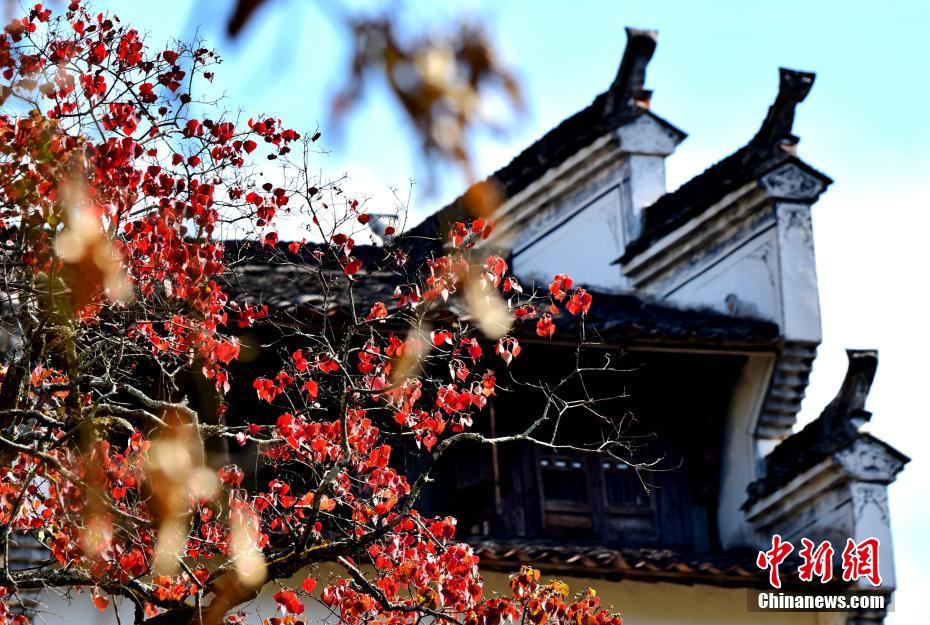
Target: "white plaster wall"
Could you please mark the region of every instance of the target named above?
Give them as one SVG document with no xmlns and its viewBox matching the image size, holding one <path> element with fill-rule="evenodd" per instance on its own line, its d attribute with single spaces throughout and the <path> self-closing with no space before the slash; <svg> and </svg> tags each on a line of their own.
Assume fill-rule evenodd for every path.
<svg viewBox="0 0 930 625">
<path fill-rule="evenodd" d="M 654 116 L 647 114 L 638 117 L 632 122 L 618 128 L 616 134 L 619 140 L 621 149 L 625 152 L 632 154 L 641 154 L 663 156 L 667 156 L 671 154 L 684 137 L 658 122 Z"/>
<path fill-rule="evenodd" d="M 707 307 L 724 313 L 768 319 L 782 323 L 782 310 L 778 248 L 775 231 L 770 228 L 708 266 L 696 267 L 681 276 L 676 284 L 668 286 L 663 294 L 664 298 L 677 304 L 689 307 Z"/>
<path fill-rule="evenodd" d="M 678 584 L 625 581 L 613 582 L 602 580 L 557 576 L 569 585 L 572 593 L 591 587 L 595 589 L 604 606 L 611 606 L 620 611 L 627 625 L 840 625 L 845 623 L 845 615 L 841 613 L 765 613 L 748 611 L 748 589 L 727 589 L 704 585 L 687 586 Z M 506 592 L 508 579 L 506 575 L 493 573 L 485 575 L 487 588 Z"/>
<path fill-rule="evenodd" d="M 628 158 L 630 187 L 628 216 L 626 220 L 626 241 L 631 241 L 640 236 L 642 229 L 642 210 L 653 203 L 666 193 L 665 174 L 665 156 L 648 154 L 630 154 Z"/>
<path fill-rule="evenodd" d="M 524 278 L 535 278 L 544 285 L 557 273 L 567 274 L 577 283 L 608 290 L 616 290 L 622 286 L 623 280 L 619 266 L 610 264 L 623 252 L 623 224 L 621 210 L 621 187 L 615 184 L 589 203 L 571 211 L 560 211 L 570 217 L 537 236 L 542 237 L 529 241 L 518 241 L 524 248 L 515 247 L 513 262 L 515 273 Z"/>
<path fill-rule="evenodd" d="M 524 278 L 535 277 L 547 283 L 555 273 L 567 273 L 577 282 L 604 290 L 623 291 L 630 287 L 619 266 L 611 264 L 623 254 L 626 243 L 638 237 L 641 231 L 642 208 L 652 203 L 665 193 L 665 160 L 681 139 L 680 135 L 646 115 L 618 129 L 614 135 L 623 158 L 607 166 L 594 168 L 580 178 L 567 182 L 569 173 L 549 183 L 551 191 L 558 191 L 565 199 L 543 204 L 529 211 L 528 217 L 520 216 L 511 235 L 515 271 Z"/>
<path fill-rule="evenodd" d="M 857 483 L 852 488 L 853 502 L 856 527 L 854 539 L 858 542 L 868 538 L 877 538 L 880 544 L 879 557 L 879 569 L 882 579 L 881 587 L 891 589 L 896 587 L 892 539 L 886 486 L 879 484 Z M 864 580 L 860 580 L 860 585 L 868 589 L 871 585 Z"/>
<path fill-rule="evenodd" d="M 740 507 L 746 499 L 746 487 L 759 476 L 759 453 L 753 435 L 774 365 L 775 357 L 771 353 L 749 356 L 739 378 L 730 404 L 722 449 L 720 494 L 718 504 L 718 526 L 721 543 L 724 548 L 753 545 L 756 536 Z"/>
<path fill-rule="evenodd" d="M 821 341 L 821 321 L 811 220 L 811 210 L 809 204 L 782 202 L 777 205 L 778 226 L 779 260 L 782 279 L 783 319 L 783 334 L 787 339 L 816 343 Z"/>
</svg>

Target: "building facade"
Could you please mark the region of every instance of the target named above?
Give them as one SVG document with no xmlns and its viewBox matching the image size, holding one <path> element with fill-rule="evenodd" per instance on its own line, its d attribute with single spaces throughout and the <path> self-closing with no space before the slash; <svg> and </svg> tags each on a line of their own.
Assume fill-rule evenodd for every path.
<svg viewBox="0 0 930 625">
<path fill-rule="evenodd" d="M 774 101 L 749 142 L 673 191 L 666 192 L 665 162 L 686 134 L 652 111 L 644 76 L 657 42 L 654 31 L 627 29 L 628 42 L 615 81 L 586 108 L 571 116 L 474 189 L 414 229 L 418 233 L 438 233 L 450 221 L 476 212 L 469 195 L 482 188 L 501 200 L 481 209 L 496 221 L 496 245 L 508 251 L 512 267 L 521 280 L 547 284 L 554 273 L 566 273 L 596 292 L 591 321 L 605 345 L 621 348 L 637 372 L 629 381 L 630 409 L 656 440 L 643 446 L 677 470 L 656 472 L 641 480 L 619 463 L 525 449 L 485 457 L 480 471 L 476 452 L 462 457 L 447 477 L 446 493 L 468 491 L 468 506 L 440 496 L 431 504 L 464 519 L 486 567 L 506 572 L 523 563 L 600 588 L 634 622 L 882 622 L 885 611 L 777 615 L 746 612 L 747 589 L 766 587 L 768 580 L 755 563 L 757 551 L 770 545 L 773 533 L 793 542 L 830 540 L 839 554 L 847 540 L 879 539 L 882 582 L 877 589 L 890 597 L 895 585 L 887 489 L 908 458 L 860 428 L 872 415 L 863 409 L 878 361 L 874 350 L 850 350 L 847 376 L 836 396 L 817 419 L 799 431 L 794 427 L 822 335 L 812 230 L 812 207 L 833 181 L 798 156 L 799 138 L 791 133 L 796 109 L 810 93 L 814 74 L 781 68 Z M 509 419 L 526 408 L 526 398 L 498 398 L 493 410 Z M 557 346 L 537 346 L 556 360 Z"/>
</svg>

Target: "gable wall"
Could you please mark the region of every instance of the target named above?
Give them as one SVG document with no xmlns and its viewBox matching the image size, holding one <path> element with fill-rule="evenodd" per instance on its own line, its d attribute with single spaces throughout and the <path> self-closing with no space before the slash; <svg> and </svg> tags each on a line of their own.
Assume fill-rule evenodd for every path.
<svg viewBox="0 0 930 625">
<path fill-rule="evenodd" d="M 624 233 L 626 228 L 622 208 L 628 188 L 627 160 L 587 183 L 584 188 L 559 203 L 548 206 L 532 217 L 514 238 L 512 257 L 515 272 L 523 278 L 536 279 L 538 283 L 545 284 L 557 273 L 565 273 L 578 283 L 607 290 L 616 290 L 626 284 L 618 267 L 610 263 L 624 250 Z"/>
<path fill-rule="evenodd" d="M 642 209 L 665 193 L 665 159 L 673 150 L 682 136 L 648 115 L 642 115 L 632 122 L 604 136 L 548 172 L 527 189 L 508 200 L 493 216 L 499 227 L 493 243 L 511 251 L 515 272 L 523 278 L 533 278 L 546 285 L 556 273 L 567 273 L 575 282 L 606 291 L 621 292 L 630 290 L 630 284 L 614 261 L 625 252 L 626 244 L 638 237 L 641 230 Z"/>
</svg>

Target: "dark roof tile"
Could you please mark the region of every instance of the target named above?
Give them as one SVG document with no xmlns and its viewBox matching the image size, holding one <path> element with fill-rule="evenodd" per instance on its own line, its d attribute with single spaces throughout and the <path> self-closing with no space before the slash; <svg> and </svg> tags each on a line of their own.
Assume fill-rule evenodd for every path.
<svg viewBox="0 0 930 625">
<path fill-rule="evenodd" d="M 778 342 L 781 334 L 776 323 L 770 321 L 733 316 L 706 309 L 685 309 L 663 303 L 655 302 L 630 294 L 600 293 L 592 290 L 593 304 L 587 318 L 588 325 L 598 337 L 609 342 L 670 342 L 708 345 L 717 344 L 772 347 Z M 557 323 L 564 332 L 577 322 L 577 318 L 565 315 L 557 319 Z"/>
<path fill-rule="evenodd" d="M 587 327 L 593 338 L 613 343 L 680 343 L 710 345 L 722 344 L 764 348 L 772 348 L 779 339 L 778 325 L 768 321 L 736 317 L 708 310 L 683 309 L 642 299 L 633 295 L 592 292 L 594 303 L 587 317 Z M 345 280 L 335 281 L 336 287 L 325 302 L 319 290 L 319 279 L 311 255 L 317 247 L 308 243 L 298 255 L 287 252 L 287 243 L 279 243 L 276 249 L 253 242 L 226 241 L 225 256 L 230 269 L 224 276 L 226 290 L 234 299 L 251 304 L 266 304 L 270 308 L 290 314 L 309 311 L 318 314 L 350 316 L 351 312 Z M 365 311 L 377 301 L 390 302 L 396 286 L 406 281 L 403 275 L 389 271 L 363 272 L 352 287 L 356 311 Z M 372 246 L 355 246 L 352 254 L 364 260 L 366 267 L 377 266 L 384 256 L 384 249 Z M 579 318 L 565 314 L 556 318 L 563 336 L 571 336 Z M 526 331 L 534 337 L 532 326 Z"/>
<path fill-rule="evenodd" d="M 487 540 L 471 541 L 475 552 L 480 557 L 482 569 L 512 572 L 521 565 L 526 564 L 550 574 L 615 579 L 692 584 L 705 584 L 729 587 L 767 587 L 767 575 L 754 566 L 755 552 L 740 549 L 716 553 L 688 553 L 662 548 L 611 548 L 595 545 L 549 544 L 529 541 Z M 790 577 L 784 581 L 791 585 Z"/>
</svg>

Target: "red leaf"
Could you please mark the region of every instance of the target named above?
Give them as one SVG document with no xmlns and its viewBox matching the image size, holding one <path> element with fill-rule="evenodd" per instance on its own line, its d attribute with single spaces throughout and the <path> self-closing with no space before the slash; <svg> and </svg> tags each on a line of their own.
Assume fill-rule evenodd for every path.
<svg viewBox="0 0 930 625">
<path fill-rule="evenodd" d="M 253 140 L 249 139 L 251 140 L 247 140 L 243 143 L 243 147 L 246 152 L 249 153 L 253 152 L 257 147 L 257 143 Z"/>
<path fill-rule="evenodd" d="M 555 333 L 555 327 L 550 314 L 547 313 L 542 315 L 542 316 L 537 323 L 536 331 L 539 336 L 549 338 Z"/>
<path fill-rule="evenodd" d="M 225 364 L 230 363 L 233 359 L 237 358 L 240 352 L 240 347 L 237 339 L 234 338 L 228 341 L 216 341 L 213 345 L 213 356 L 219 361 Z"/>
<path fill-rule="evenodd" d="M 273 598 L 287 613 L 302 614 L 305 608 L 304 604 L 299 601 L 296 594 L 292 590 L 286 589 L 275 594 Z"/>
<path fill-rule="evenodd" d="M 519 343 L 514 337 L 502 337 L 495 348 L 495 353 L 499 355 L 505 362 L 509 366 L 513 358 L 517 357 L 521 350 Z"/>
<path fill-rule="evenodd" d="M 330 355 L 326 354 L 317 358 L 317 365 L 322 373 L 333 373 L 339 370 L 339 365 Z"/>
<path fill-rule="evenodd" d="M 468 235 L 468 230 L 464 222 L 454 222 L 449 231 L 449 236 L 452 246 L 456 248 L 460 246 Z"/>
<path fill-rule="evenodd" d="M 343 268 L 345 275 L 351 276 L 357 273 L 360 269 L 362 265 L 361 261 L 353 257 L 349 257 L 348 261 Z"/>
<path fill-rule="evenodd" d="M 264 378 L 259 378 L 254 380 L 253 385 L 259 398 L 270 403 L 272 402 L 277 395 L 281 393 L 281 389 L 277 387 L 274 381 Z"/>
<path fill-rule="evenodd" d="M 571 288 L 573 282 L 571 278 L 564 274 L 558 274 L 553 279 L 553 281 L 550 285 L 549 289 L 551 294 L 557 301 L 561 301 L 565 298 L 567 290 Z"/>
<path fill-rule="evenodd" d="M 579 313 L 586 314 L 590 308 L 592 301 L 592 297 L 583 287 L 575 290 L 572 296 L 566 304 L 566 308 L 572 315 L 578 315 Z"/>
<path fill-rule="evenodd" d="M 244 478 L 244 471 L 238 466 L 233 464 L 231 465 L 227 465 L 218 470 L 218 476 L 223 483 L 236 488 L 240 486 Z"/>
<path fill-rule="evenodd" d="M 446 330 L 436 330 L 431 333 L 431 339 L 434 346 L 438 347 L 444 344 L 451 344 L 453 343 L 452 339 L 453 337 L 452 333 Z"/>
<path fill-rule="evenodd" d="M 341 233 L 339 233 L 330 238 L 334 245 L 343 247 L 342 251 L 344 255 L 348 256 L 351 252 L 354 246 L 354 240 L 346 235 Z"/>
<path fill-rule="evenodd" d="M 292 357 L 295 367 L 299 371 L 306 371 L 309 365 L 309 362 L 306 358 L 301 350 L 296 350 L 298 351 L 293 352 Z"/>
<path fill-rule="evenodd" d="M 312 578 L 306 578 L 301 584 L 301 586 L 308 594 L 313 592 L 316 585 L 316 580 Z"/>
<path fill-rule="evenodd" d="M 108 607 L 110 602 L 108 598 L 102 595 L 98 587 L 94 587 L 92 590 L 92 599 L 94 604 L 98 610 L 103 611 Z"/>
<path fill-rule="evenodd" d="M 527 320 L 536 318 L 538 311 L 534 306 L 527 304 L 514 309 L 514 315 L 515 319 L 519 320 L 523 319 L 527 319 Z"/>
<path fill-rule="evenodd" d="M 382 319 L 388 316 L 388 312 L 386 307 L 383 302 L 376 302 L 371 308 L 370 313 L 366 316 L 366 320 Z"/>
</svg>

